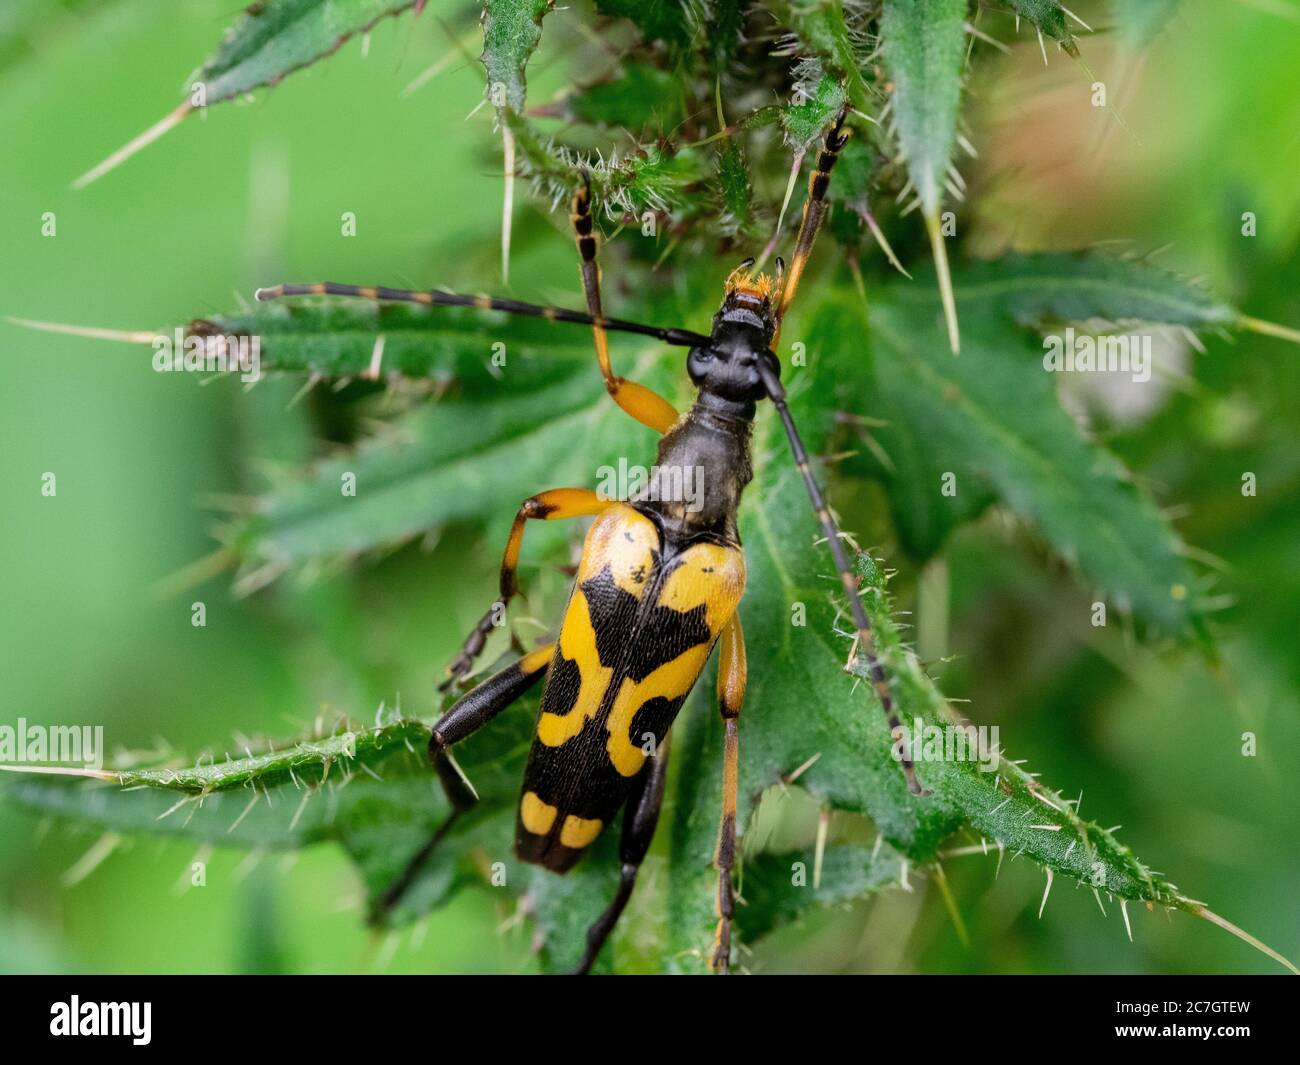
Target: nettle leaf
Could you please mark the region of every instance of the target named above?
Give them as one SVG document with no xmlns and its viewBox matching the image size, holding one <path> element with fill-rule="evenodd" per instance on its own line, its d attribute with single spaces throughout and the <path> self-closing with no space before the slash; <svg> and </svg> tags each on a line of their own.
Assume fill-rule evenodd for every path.
<svg viewBox="0 0 1300 1065">
<path fill-rule="evenodd" d="M 296 478 L 278 479 L 224 538 L 233 557 L 244 565 L 237 585 L 247 592 L 302 564 L 386 548 L 460 520 L 508 523 L 520 501 L 547 485 L 596 484 L 602 466 L 623 456 L 652 453 L 654 437 L 611 404 L 595 366 L 590 331 L 525 317 L 503 321 L 492 313 L 469 309 L 297 298 L 256 304 L 252 310 L 197 321 L 189 326 L 191 336 L 257 336 L 263 372 L 302 372 L 324 380 L 358 378 L 431 385 L 436 401 L 407 408 L 356 448 L 323 460 Z M 655 341 L 614 339 L 616 366 L 671 396 L 681 385 L 680 354 Z M 692 321 L 674 301 L 671 314 Z M 146 342 L 150 333 L 129 334 Z"/>
<path fill-rule="evenodd" d="M 257 370 L 266 374 L 293 374 L 336 381 L 364 378 L 391 384 L 428 382 L 436 392 L 451 390 L 455 396 L 497 397 L 517 369 L 520 384 L 548 372 L 543 366 L 572 366 L 581 356 L 592 357 L 590 333 L 523 316 L 510 319 L 468 308 L 415 306 L 410 304 L 294 297 L 254 304 L 252 308 L 190 321 L 189 325 L 158 330 L 105 331 L 58 323 L 17 320 L 20 324 L 45 331 L 102 336 L 154 348 L 158 367 L 200 372 L 251 374 L 244 360 L 251 360 L 256 339 Z"/>
<path fill-rule="evenodd" d="M 960 345 L 956 312 L 951 290 L 946 247 L 939 216 L 945 187 L 951 183 L 949 172 L 957 131 L 965 50 L 966 0 L 886 0 L 880 24 L 884 55 L 894 83 L 892 103 L 900 153 L 915 191 L 931 244 L 952 352 L 956 355 Z"/>
<path fill-rule="evenodd" d="M 418 4 L 415 0 L 260 0 L 250 5 L 224 37 L 215 52 L 196 72 L 184 103 L 73 182 L 73 188 L 81 188 L 98 179 L 171 130 L 196 109 L 238 98 L 258 88 L 273 86 L 289 74 L 331 54 L 350 38 L 366 31 L 383 18 L 396 15 Z"/>
<path fill-rule="evenodd" d="M 736 923 L 742 942 L 754 943 L 773 931 L 798 920 L 812 910 L 862 899 L 890 888 L 899 886 L 907 875 L 907 859 L 887 845 L 873 846 L 857 842 L 826 845 L 819 861 L 815 848 L 760 853 L 745 859 L 743 866 L 743 904 L 737 910 Z"/>
<path fill-rule="evenodd" d="M 261 87 L 273 85 L 288 74 L 337 50 L 347 39 L 370 28 L 381 19 L 414 7 L 416 0 L 332 0 L 327 4 L 316 0 L 266 0 L 251 5 L 225 37 L 214 54 L 201 67 L 195 79 L 204 86 L 207 105 L 229 100 Z"/>
<path fill-rule="evenodd" d="M 1006 255 L 998 259 L 963 263 L 952 282 L 961 314 L 982 317 L 1001 336 L 993 320 L 1048 329 L 1072 322 L 1147 323 L 1181 326 L 1195 330 L 1228 326 L 1257 327 L 1227 304 L 1183 278 L 1139 260 L 1119 259 L 1092 251 Z M 859 413 L 891 420 L 892 426 L 869 432 L 870 442 L 885 452 L 883 459 L 864 447 L 855 464 L 866 468 L 890 485 L 890 501 L 899 535 L 910 556 L 924 560 L 936 553 L 953 527 L 973 517 L 1001 495 L 982 461 L 953 465 L 952 453 L 968 447 L 969 441 L 939 451 L 923 427 L 948 422 L 958 409 L 920 386 L 919 379 L 881 364 L 877 353 L 872 387 L 885 389 L 865 410 L 846 389 L 840 402 Z M 1041 372 L 1043 349 L 1009 337 L 998 341 L 992 357 L 1008 376 L 998 385 L 1024 396 L 1012 378 L 1018 374 L 1052 406 L 1053 431 L 1065 432 L 1068 421 L 1056 408 L 1047 374 Z M 934 297 L 922 274 L 916 285 L 891 285 L 888 300 L 911 320 L 933 318 Z M 852 311 L 842 304 L 813 326 L 818 335 L 851 328 Z M 1003 421 L 1031 415 L 1029 404 L 996 397 L 990 412 Z M 947 472 L 959 473 L 957 496 L 944 497 L 934 489 Z M 1154 541 L 1175 549 L 1171 531 L 1153 531 Z M 1188 586 L 1172 565 L 1160 572 Z M 1197 612 L 1193 601 L 1186 616 L 1195 625 Z M 1156 594 L 1153 601 L 1163 604 L 1165 597 Z M 1073 556 L 1073 537 L 1067 550 Z"/>
<path fill-rule="evenodd" d="M 408 861 L 449 814 L 449 806 L 434 779 L 425 753 L 430 733 L 428 724 L 394 715 L 381 708 L 370 728 L 345 722 L 342 731 L 235 758 L 201 759 L 196 764 L 92 773 L 93 780 L 31 774 L 0 781 L 0 793 L 17 806 L 123 834 L 188 838 L 200 843 L 271 851 L 333 841 L 343 846 L 357 866 L 370 909 L 405 868 Z M 448 835 L 439 861 L 427 867 L 383 923 L 398 927 L 420 917 L 466 884 L 488 882 L 483 869 L 503 862 L 505 885 L 521 892 L 529 875 L 513 857 L 513 810 L 536 705 L 534 696 L 505 711 L 492 727 L 456 748 L 459 763 L 472 776 L 483 803 Z"/>
<path fill-rule="evenodd" d="M 449 308 L 415 308 L 390 320 L 386 307 L 378 320 L 409 329 L 413 352 L 421 329 L 425 329 L 435 374 L 454 372 L 436 403 L 413 407 L 355 449 L 320 462 L 302 476 L 273 485 L 229 538 L 229 547 L 244 566 L 239 586 L 248 591 L 304 563 L 384 548 L 427 533 L 455 520 L 507 525 L 521 501 L 546 486 L 597 484 L 601 467 L 624 456 L 653 454 L 654 436 L 612 405 L 597 371 L 589 330 L 517 319 L 494 328 L 488 315 L 442 313 Z M 657 341 L 615 339 L 613 356 L 620 371 L 671 396 L 681 387 L 680 354 Z M 342 335 L 332 364 L 352 376 L 356 367 L 373 366 L 374 337 Z M 355 323 L 375 308 L 344 312 L 337 308 L 293 305 L 288 318 L 318 324 L 336 312 Z M 547 529 L 534 534 L 545 542 Z"/>
<path fill-rule="evenodd" d="M 213 795 L 199 802 L 198 798 L 172 792 L 162 783 L 128 790 L 111 779 L 95 783 L 52 776 L 34 775 L 0 781 L 0 795 L 13 805 L 123 834 L 188 838 L 199 842 L 251 848 L 278 849 L 299 847 L 320 838 L 320 816 L 325 804 L 311 805 L 295 823 L 291 822 L 295 809 L 287 799 L 267 799 L 265 793 L 231 791 Z"/>
<path fill-rule="evenodd" d="M 1176 534 L 1151 500 L 1131 482 L 1126 470 L 1109 452 L 1087 441 L 1057 401 L 1054 377 L 1042 369 L 1043 346 L 985 307 L 961 304 L 976 359 L 951 359 L 944 350 L 933 301 L 897 297 L 898 285 L 876 295 L 871 305 L 864 394 L 872 397 L 870 414 L 890 423 L 873 433 L 885 452 L 900 463 L 901 476 L 890 479 L 891 493 L 905 500 L 916 491 L 928 498 L 905 503 L 895 514 L 906 543 L 924 557 L 951 524 L 941 513 L 955 499 L 955 521 L 993 492 L 1012 510 L 1028 519 L 1111 603 L 1166 632 L 1183 637 L 1201 631 L 1202 616 L 1194 573 L 1182 553 Z M 956 496 L 945 495 L 936 470 L 948 475 Z M 940 516 L 909 524 L 909 516 L 938 510 Z M 928 471 L 929 482 L 904 483 L 921 469 Z M 924 457 L 911 461 L 918 441 L 924 444 Z M 974 501 L 961 499 L 968 488 L 974 489 Z"/>
<path fill-rule="evenodd" d="M 958 302 L 984 313 L 1008 313 L 1021 322 L 1108 320 L 1114 322 L 1135 321 L 1186 326 L 1193 329 L 1246 324 L 1231 306 L 1179 276 L 1137 259 L 1123 259 L 1088 250 L 1083 251 L 1010 254 L 996 259 L 965 261 L 952 280 Z M 929 298 L 925 290 L 897 287 L 893 291 L 898 300 L 924 304 Z"/>
<path fill-rule="evenodd" d="M 913 735 L 929 736 L 931 761 L 919 740 L 913 743 L 920 778 L 935 794 L 921 798 L 911 795 L 891 750 L 889 730 L 861 658 L 845 673 L 851 643 L 845 608 L 834 593 L 838 586 L 796 474 L 776 439 L 768 434 L 766 451 L 741 513 L 749 576 L 741 611 L 748 644 L 763 649 L 761 659 L 753 658 L 740 727 L 742 779 L 738 825 L 747 824 L 758 794 L 799 770 L 798 784 L 828 808 L 868 815 L 892 851 L 857 850 L 838 854 L 839 876 L 852 875 L 866 891 L 905 875 L 901 860 L 920 867 L 937 860 L 941 842 L 965 825 L 987 841 L 1119 897 L 1190 909 L 1173 885 L 1151 873 L 1109 833 L 1080 819 L 1066 800 L 1002 756 L 993 772 L 991 760 L 943 758 L 928 728 L 962 724 L 906 644 L 894 619 L 882 568 L 866 555 L 858 557 L 862 594 L 900 715 Z M 669 929 L 675 967 L 690 971 L 703 966 L 713 921 L 710 861 L 716 840 L 721 791 L 721 726 L 711 685 L 695 694 L 674 736 L 680 761 L 671 842 Z M 744 867 L 745 903 L 762 906 L 752 920 L 766 928 L 817 902 L 811 879 L 792 883 L 790 862 L 763 860 Z"/>
<path fill-rule="evenodd" d="M 845 447 L 853 452 L 846 465 L 851 472 L 871 476 L 887 486 L 892 519 L 901 546 L 919 564 L 939 553 L 953 529 L 977 517 L 998 498 L 997 491 L 977 467 L 964 467 L 959 474 L 960 489 L 954 497 L 941 494 L 944 474 L 954 472 L 946 452 L 937 452 L 928 433 L 929 420 L 911 421 L 915 406 L 928 413 L 936 405 L 935 397 L 899 393 L 871 369 L 871 350 L 865 335 L 859 344 L 845 345 L 843 337 L 862 335 L 862 309 L 843 300 L 825 305 L 808 317 L 807 345 L 811 352 L 828 352 L 827 369 L 818 372 L 838 377 L 833 405 L 853 418 L 845 431 Z M 921 301 L 929 314 L 934 310 L 933 292 L 918 285 L 905 288 L 908 294 L 925 291 Z"/>
<path fill-rule="evenodd" d="M 849 9 L 837 0 L 815 0 L 811 4 L 798 0 L 779 0 L 770 6 L 781 24 L 792 31 L 800 46 L 801 55 L 809 53 L 821 59 L 829 73 L 846 86 L 854 106 L 865 111 L 873 96 L 862 71 L 869 69 L 867 59 L 871 51 L 858 45 L 865 45 L 866 9 Z"/>
<path fill-rule="evenodd" d="M 627 153 L 600 158 L 570 148 L 542 134 L 535 125 L 520 116 L 508 113 L 504 119 L 513 137 L 517 152 L 517 172 L 531 180 L 537 195 L 554 206 L 566 201 L 576 187 L 580 168 L 589 174 L 597 207 L 607 218 L 621 220 L 628 215 L 639 217 L 647 211 L 662 215 L 676 215 L 691 207 L 690 187 L 713 175 L 712 153 L 705 149 L 687 148 L 677 149 L 669 144 L 650 143 Z"/>
<path fill-rule="evenodd" d="M 524 110 L 526 99 L 525 67 L 540 43 L 542 18 L 554 7 L 554 0 L 484 0 L 482 17 L 483 49 L 480 57 L 485 69 L 487 98 L 496 110 L 503 143 L 504 190 L 501 231 L 501 274 L 503 281 L 508 280 L 509 271 L 514 181 L 517 169 L 515 143 L 510 118 Z"/>
<path fill-rule="evenodd" d="M 886 0 L 881 20 L 884 55 L 894 81 L 893 106 L 901 155 L 925 212 L 936 213 L 940 206 L 956 136 L 965 50 L 965 0 Z"/>
<path fill-rule="evenodd" d="M 416 722 L 397 721 L 392 726 L 363 730 L 346 730 L 318 740 L 300 741 L 279 750 L 270 749 L 256 756 L 248 752 L 244 758 L 227 758 L 220 763 L 200 761 L 191 766 L 129 769 L 109 773 L 121 787 L 152 786 L 203 796 L 257 786 L 268 788 L 279 787 L 289 783 L 315 785 L 327 778 L 330 767 L 336 763 L 346 765 L 344 772 L 350 773 L 373 767 L 384 761 L 400 748 L 410 750 L 412 741 L 428 744 L 428 732 Z"/>
<path fill-rule="evenodd" d="M 602 456 L 619 454 L 609 427 L 616 422 L 601 401 L 604 391 L 589 362 L 555 360 L 555 364 L 519 365 L 511 370 L 520 387 L 415 409 L 395 421 L 389 430 L 342 457 L 322 462 L 305 478 L 276 487 L 260 500 L 255 515 L 236 536 L 233 547 L 249 564 L 282 570 L 312 559 L 365 551 L 421 535 L 448 522 L 493 516 L 502 521 L 541 485 L 591 484 Z M 591 451 L 574 450 L 574 442 L 585 436 Z M 341 491 L 344 483 L 355 484 L 354 496 Z"/>
<path fill-rule="evenodd" d="M 269 373 L 302 373 L 335 379 L 362 377 L 391 382 L 401 379 L 426 380 L 472 392 L 499 391 L 499 379 L 489 372 L 494 351 L 530 359 L 544 352 L 548 358 L 573 356 L 583 347 L 574 336 L 558 335 L 551 324 L 527 319 L 507 324 L 479 312 L 454 308 L 424 308 L 410 305 L 331 300 L 310 301 L 261 302 L 248 311 L 195 320 L 185 329 L 188 336 L 228 336 L 258 338 L 261 369 Z"/>
<path fill-rule="evenodd" d="M 470 884 L 487 885 L 518 895 L 527 889 L 533 870 L 517 860 L 513 852 L 515 813 L 526 754 L 537 710 L 537 692 L 504 711 L 491 725 L 455 748 L 458 763 L 471 778 L 481 801 L 444 839 L 445 850 L 425 867 L 393 910 L 384 912 L 375 906 L 402 873 L 410 860 L 452 812 L 425 756 L 430 726 L 421 724 L 423 743 L 412 741 L 417 752 L 378 770 L 382 780 L 358 777 L 340 793 L 341 809 L 330 831 L 358 866 L 365 888 L 370 922 L 397 929 L 424 916 L 462 887 Z"/>
<path fill-rule="evenodd" d="M 561 877 L 536 868 L 529 870 L 528 893 L 533 909 L 540 940 L 540 960 L 544 972 L 567 973 L 575 969 L 584 952 L 586 931 L 601 914 L 614 894 L 619 880 L 618 828 L 617 824 L 603 833 L 576 867 Z M 610 956 L 623 952 L 627 929 L 616 929 L 613 937 L 614 949 L 603 951 L 592 972 L 607 973 L 620 968 Z M 642 875 L 648 883 L 655 876 L 656 860 L 652 857 L 647 859 Z M 661 817 L 660 832 L 668 819 L 666 814 Z"/>
<path fill-rule="evenodd" d="M 1017 14 L 1029 20 L 1040 33 L 1058 42 L 1069 55 L 1077 57 L 1078 49 L 1074 38 L 1067 25 L 1065 12 L 1056 0 L 1011 0 L 1011 5 Z"/>
<path fill-rule="evenodd" d="M 238 757 L 201 757 L 196 763 L 83 772 L 84 779 L 64 775 L 20 774 L 2 781 L 5 795 L 18 805 L 88 822 L 110 830 L 151 835 L 180 836 L 202 842 L 271 849 L 301 846 L 328 837 L 331 820 L 338 808 L 337 792 L 340 785 L 404 765 L 404 756 L 428 745 L 428 728 L 416 722 L 395 720 L 373 730 L 355 726 L 330 735 L 309 738 Z"/>
<path fill-rule="evenodd" d="M 540 42 L 542 20 L 553 8 L 555 0 L 484 0 L 482 23 L 484 43 L 481 59 L 486 71 L 489 98 L 497 109 L 508 107 L 517 112 L 523 112 L 526 98 L 525 67 Z"/>
<path fill-rule="evenodd" d="M 837 79 L 823 72 L 821 63 L 814 60 L 801 65 L 797 70 L 795 101 L 780 110 L 781 122 L 787 141 L 797 149 L 805 150 L 821 138 L 844 104 L 846 96 L 842 83 Z"/>
</svg>

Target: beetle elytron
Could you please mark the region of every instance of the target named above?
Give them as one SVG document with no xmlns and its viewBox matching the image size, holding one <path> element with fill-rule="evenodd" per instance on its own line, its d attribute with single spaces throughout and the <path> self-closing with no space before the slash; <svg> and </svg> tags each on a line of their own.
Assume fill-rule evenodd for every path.
<svg viewBox="0 0 1300 1065">
<path fill-rule="evenodd" d="M 722 972 L 730 965 L 738 771 L 738 725 L 746 683 L 745 647 L 737 607 L 746 581 L 736 522 L 741 493 L 751 478 L 751 428 L 758 400 L 769 399 L 777 410 L 851 607 L 858 653 L 864 654 L 912 792 L 921 793 L 847 556 L 788 409 L 774 347 L 827 208 L 825 198 L 833 165 L 848 135 L 845 109 L 826 133 L 811 180 L 789 272 L 778 258 L 776 278 L 750 276 L 751 259 L 731 273 L 709 336 L 604 317 L 587 175 L 573 197 L 572 217 L 587 304 L 587 313 L 486 297 L 333 284 L 284 285 L 258 291 L 259 300 L 296 295 L 335 295 L 436 305 L 460 305 L 591 326 L 598 363 L 609 394 L 632 417 L 662 434 L 656 466 L 662 470 L 704 470 L 701 494 L 689 506 L 675 499 L 610 500 L 586 488 L 554 488 L 524 500 L 514 520 L 503 555 L 499 597 L 475 627 L 449 668 L 443 691 L 467 674 L 517 588 L 516 572 L 526 522 L 593 516 L 557 642 L 533 651 L 463 695 L 435 724 L 428 753 L 453 810 L 383 901 L 392 906 L 454 822 L 477 801 L 449 748 L 485 725 L 539 680 L 546 681 L 517 813 L 516 850 L 520 858 L 563 874 L 623 808 L 620 883 L 614 899 L 590 929 L 578 972 L 588 972 L 632 894 L 638 870 L 652 839 L 664 790 L 671 725 L 718 643 L 718 698 L 725 729 L 723 806 L 716 855 L 718 920 L 711 965 Z M 607 341 L 608 330 L 644 334 L 689 349 L 686 368 L 699 396 L 683 416 L 652 390 L 613 374 Z"/>
</svg>

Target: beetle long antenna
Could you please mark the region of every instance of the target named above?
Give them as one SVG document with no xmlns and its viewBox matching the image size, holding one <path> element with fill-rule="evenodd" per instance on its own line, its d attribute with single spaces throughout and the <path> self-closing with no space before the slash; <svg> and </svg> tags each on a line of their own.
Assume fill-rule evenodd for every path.
<svg viewBox="0 0 1300 1065">
<path fill-rule="evenodd" d="M 452 293 L 440 291 L 420 291 L 324 282 L 307 284 L 283 284 L 256 290 L 256 300 L 263 301 L 299 295 L 331 295 L 375 301 L 409 302 L 424 305 L 461 306 L 516 315 L 542 318 L 549 321 L 590 326 L 598 325 L 607 330 L 650 336 L 670 345 L 695 346 L 708 343 L 709 337 L 684 329 L 662 328 L 620 319 L 607 318 L 564 308 L 532 304 L 510 299 Z"/>
<path fill-rule="evenodd" d="M 840 539 L 840 532 L 811 469 L 809 458 L 789 409 L 784 389 L 774 371 L 760 359 L 758 366 L 766 390 L 776 409 L 784 427 L 795 463 L 803 479 L 814 510 L 821 525 L 850 605 L 850 609 L 857 632 L 856 653 L 862 653 L 866 658 L 869 675 L 886 717 L 893 741 L 900 753 L 900 758 L 911 794 L 920 796 L 932 794 L 921 786 L 908 750 L 906 737 L 896 711 L 887 678 L 876 654 L 873 629 L 860 598 L 860 593 L 848 558 Z"/>
</svg>

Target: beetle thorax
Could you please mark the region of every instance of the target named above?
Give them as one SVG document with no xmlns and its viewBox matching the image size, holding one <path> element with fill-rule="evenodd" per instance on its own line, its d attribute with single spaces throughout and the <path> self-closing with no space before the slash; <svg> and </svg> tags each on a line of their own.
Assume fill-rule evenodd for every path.
<svg viewBox="0 0 1300 1065">
<path fill-rule="evenodd" d="M 643 503 L 660 517 L 666 532 L 687 540 L 700 536 L 713 536 L 729 542 L 737 542 L 736 515 L 743 490 L 752 478 L 751 449 L 751 424 L 748 418 L 739 417 L 708 393 L 703 391 L 693 406 L 660 441 L 655 473 L 657 491 Z"/>
</svg>

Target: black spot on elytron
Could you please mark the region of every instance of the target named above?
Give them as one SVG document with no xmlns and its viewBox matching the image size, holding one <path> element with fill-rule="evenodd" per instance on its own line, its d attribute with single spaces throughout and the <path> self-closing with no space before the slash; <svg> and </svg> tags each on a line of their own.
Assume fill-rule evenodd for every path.
<svg viewBox="0 0 1300 1065">
<path fill-rule="evenodd" d="M 641 601 L 616 583 L 609 567 L 605 566 L 599 573 L 581 584 L 578 591 L 586 599 L 596 640 L 597 654 L 602 665 L 612 667 L 618 664 L 641 607 Z"/>
<path fill-rule="evenodd" d="M 629 742 L 635 747 L 644 751 L 646 733 L 653 735 L 656 746 L 661 743 L 669 728 L 685 700 L 685 694 L 671 699 L 659 697 L 648 700 L 635 712 L 629 726 L 628 735 Z"/>
<path fill-rule="evenodd" d="M 581 672 L 576 662 L 565 657 L 557 650 L 550 671 L 542 703 L 542 711 L 561 716 L 567 715 L 575 708 L 581 685 Z"/>
<path fill-rule="evenodd" d="M 638 683 L 656 669 L 697 645 L 710 642 L 714 636 L 706 622 L 707 607 L 702 603 L 685 612 L 657 605 L 645 610 L 640 600 L 616 584 L 607 565 L 595 576 L 580 584 L 580 591 L 586 598 L 596 638 L 598 656 L 603 665 L 614 666 L 622 662 L 624 675 Z"/>
<path fill-rule="evenodd" d="M 627 676 L 638 683 L 659 667 L 672 661 L 691 648 L 711 642 L 714 635 L 707 625 L 705 604 L 700 604 L 686 612 L 657 606 L 651 610 L 639 637 L 630 648 L 624 671 Z"/>
</svg>

